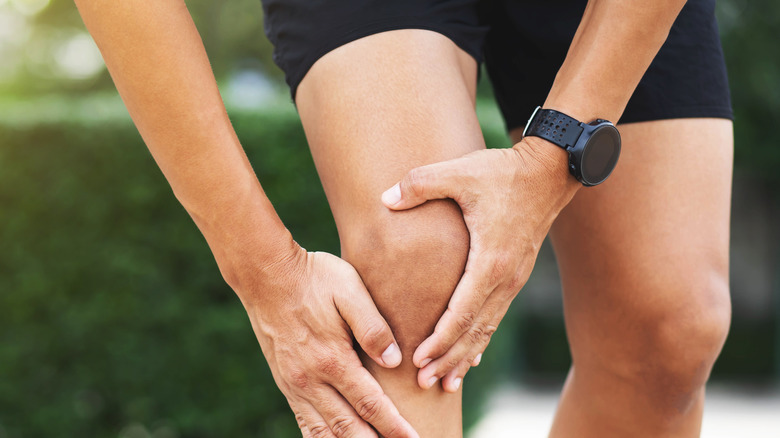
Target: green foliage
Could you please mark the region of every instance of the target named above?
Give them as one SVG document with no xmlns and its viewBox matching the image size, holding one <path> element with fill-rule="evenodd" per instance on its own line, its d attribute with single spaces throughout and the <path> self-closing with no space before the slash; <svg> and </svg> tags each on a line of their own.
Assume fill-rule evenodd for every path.
<svg viewBox="0 0 780 438">
<path fill-rule="evenodd" d="M 28 100 L 30 94 L 108 89 L 112 86 L 106 72 L 83 82 L 41 76 L 34 68 L 23 69 L 17 82 L 2 84 L 1 91 L 23 97 L 18 101 L 0 100 L 0 393 L 0 438 L 69 436 L 240 437 L 299 437 L 292 415 L 273 381 L 240 303 L 223 282 L 205 242 L 172 193 L 122 109 L 99 98 Z M 770 185 L 780 188 L 780 132 L 771 128 L 780 116 L 780 60 L 773 45 L 780 30 L 780 3 L 769 0 L 720 0 L 719 13 L 735 111 L 736 156 L 738 168 L 759 176 Z M 338 237 L 296 116 L 288 104 L 287 110 L 233 115 L 234 125 L 268 194 L 295 238 L 306 248 L 338 253 Z M 562 322 L 512 311 L 500 327 L 481 366 L 468 374 L 464 394 L 466 423 L 473 424 L 486 390 L 501 376 L 521 370 L 527 373 L 564 373 L 570 362 Z M 242 67 L 256 67 L 280 77 L 270 60 L 271 48 L 263 34 L 259 0 L 212 2 L 187 1 L 219 79 Z M 735 322 L 714 377 L 768 376 L 772 368 L 772 332 L 778 322 Z M 60 29 L 83 30 L 72 2 L 56 0 L 34 18 L 30 41 L 44 40 Z M 509 144 L 494 106 L 478 103 L 488 145 L 502 147 Z"/>
<path fill-rule="evenodd" d="M 730 78 L 733 104 L 735 111 L 735 157 L 738 165 L 749 168 L 755 174 L 761 175 L 776 186 L 780 188 L 780 131 L 773 129 L 780 118 L 780 58 L 777 54 L 776 42 L 780 29 L 780 3 L 769 0 L 750 1 L 742 0 L 725 0 L 718 3 L 718 15 L 720 22 L 722 40 Z"/>
<path fill-rule="evenodd" d="M 99 436 L 132 435 L 143 427 L 155 437 L 287 437 L 300 436 L 285 400 L 275 386 L 241 304 L 223 282 L 207 246 L 185 211 L 180 207 L 133 126 L 125 119 L 90 120 L 77 118 L 34 124 L 17 117 L 13 125 L 0 123 L 0 366 L 0 437 Z M 291 111 L 234 115 L 234 125 L 271 200 L 298 241 L 308 249 L 338 253 L 337 233 L 296 115 Z M 490 355 L 478 372 L 469 374 L 466 398 L 466 421 L 473 423 L 500 355 Z"/>
<path fill-rule="evenodd" d="M 71 78 L 56 72 L 56 59 L 63 43 L 71 36 L 87 32 L 72 0 L 50 0 L 47 6 L 39 12 L 29 17 L 19 13 L 11 6 L 0 0 L 0 16 L 7 14 L 18 23 L 23 23 L 22 30 L 11 38 L 21 44 L 23 50 L 15 52 L 0 51 L 9 57 L 8 61 L 21 61 L 21 69 L 10 78 L 0 77 L 0 92 L 26 96 L 40 94 L 68 92 L 74 94 L 86 91 L 113 90 L 113 84 L 105 68 L 92 78 Z M 197 27 L 217 78 L 223 79 L 238 69 L 245 68 L 261 71 L 270 77 L 281 81 L 282 73 L 273 63 L 271 58 L 273 48 L 263 32 L 263 12 L 260 0 L 233 0 L 226 2 L 199 0 L 187 0 L 186 5 Z M 4 49 L 4 36 L 0 34 L 0 49 Z"/>
<path fill-rule="evenodd" d="M 264 362 L 242 306 L 222 280 L 205 243 L 184 210 L 179 205 L 130 123 L 97 125 L 66 123 L 20 129 L 4 126 L 0 130 L 0 206 L 0 241 L 3 247 L 0 260 L 0 421 L 9 436 L 109 436 L 134 423 L 164 430 L 174 427 L 182 437 L 221 436 L 295 436 L 295 423 Z M 299 144 L 276 155 L 294 172 L 311 175 L 311 165 L 300 151 L 301 136 L 292 120 L 285 124 L 270 119 L 280 137 L 296 138 Z M 272 190 L 282 210 L 304 207 L 317 223 L 329 223 L 326 205 L 302 205 L 296 189 Z M 259 154 L 263 143 L 251 149 Z M 306 238 L 317 240 L 314 232 Z"/>
</svg>

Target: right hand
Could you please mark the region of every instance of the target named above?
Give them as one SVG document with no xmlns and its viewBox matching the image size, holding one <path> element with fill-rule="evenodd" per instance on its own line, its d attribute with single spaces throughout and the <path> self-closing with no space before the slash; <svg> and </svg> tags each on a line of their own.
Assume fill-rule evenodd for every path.
<svg viewBox="0 0 780 438">
<path fill-rule="evenodd" d="M 277 384 L 289 402 L 304 437 L 377 437 L 377 433 L 388 438 L 417 438 L 418 434 L 401 415 L 377 382 L 362 364 L 353 346 L 353 336 L 368 355 L 381 366 L 392 369 L 401 363 L 400 350 L 388 325 L 379 312 L 358 274 L 350 264 L 330 254 L 317 252 L 309 253 L 299 247 L 297 253 L 263 270 L 266 281 L 255 285 L 242 283 L 237 291 L 247 311 L 255 333 Z"/>
</svg>

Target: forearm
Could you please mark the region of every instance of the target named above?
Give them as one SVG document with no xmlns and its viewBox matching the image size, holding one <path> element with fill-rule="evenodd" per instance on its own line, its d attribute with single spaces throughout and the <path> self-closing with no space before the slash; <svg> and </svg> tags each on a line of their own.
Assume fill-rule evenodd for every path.
<svg viewBox="0 0 780 438">
<path fill-rule="evenodd" d="M 259 267 L 274 260 L 287 250 L 294 247 L 294 243 L 273 209 L 257 180 L 231 125 L 220 96 L 201 40 L 183 1 L 164 1 L 126 0 L 120 2 L 77 0 L 77 5 L 84 21 L 100 49 L 119 92 L 151 153 L 169 182 L 176 196 L 202 231 L 229 283 L 238 263 L 250 262 Z"/>
<path fill-rule="evenodd" d="M 634 90 L 658 51 L 663 44 L 674 21 L 685 3 L 685 0 L 661 0 L 657 1 L 629 0 L 590 0 L 568 52 L 567 56 L 557 75 L 544 107 L 557 109 L 579 120 L 588 121 L 599 118 L 617 122 Z"/>
</svg>

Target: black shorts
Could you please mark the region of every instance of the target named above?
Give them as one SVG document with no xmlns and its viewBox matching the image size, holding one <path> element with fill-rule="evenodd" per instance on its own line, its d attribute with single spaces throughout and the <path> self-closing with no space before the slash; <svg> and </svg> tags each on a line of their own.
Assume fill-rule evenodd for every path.
<svg viewBox="0 0 780 438">
<path fill-rule="evenodd" d="M 263 0 L 265 31 L 274 46 L 274 60 L 284 72 L 294 100 L 297 87 L 314 62 L 333 49 L 364 36 L 396 29 L 426 29 L 443 34 L 479 62 L 484 61 L 508 129 L 524 126 L 534 107 L 542 104 L 562 63 L 585 8 L 586 0 Z M 732 118 L 732 113 L 726 71 L 714 12 L 716 0 L 688 0 L 674 24 L 667 40 L 639 83 L 620 120 L 624 123 L 684 117 L 703 117 Z"/>
</svg>

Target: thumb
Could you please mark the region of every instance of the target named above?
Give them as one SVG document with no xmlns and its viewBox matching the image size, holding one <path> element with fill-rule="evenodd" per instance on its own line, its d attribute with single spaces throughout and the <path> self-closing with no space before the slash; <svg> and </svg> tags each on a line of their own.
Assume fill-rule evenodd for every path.
<svg viewBox="0 0 780 438">
<path fill-rule="evenodd" d="M 412 208 L 421 204 L 428 200 L 448 198 L 452 197 L 450 172 L 446 172 L 449 167 L 446 162 L 415 168 L 408 172 L 401 181 L 382 194 L 382 201 L 386 207 L 395 210 L 402 210 Z"/>
<path fill-rule="evenodd" d="M 367 290 L 363 287 L 357 287 L 353 293 L 347 294 L 340 294 L 336 296 L 335 303 L 342 317 L 349 327 L 358 343 L 371 358 L 381 366 L 388 368 L 393 368 L 399 365 L 402 359 L 400 349 L 389 326 L 376 307 Z"/>
</svg>

